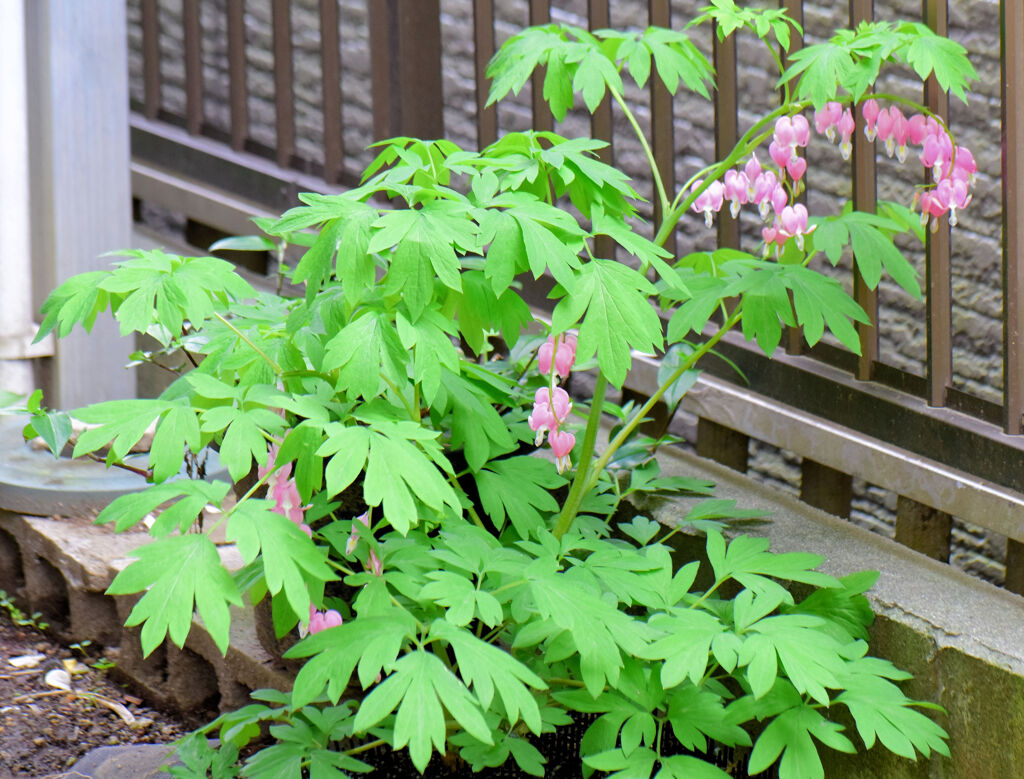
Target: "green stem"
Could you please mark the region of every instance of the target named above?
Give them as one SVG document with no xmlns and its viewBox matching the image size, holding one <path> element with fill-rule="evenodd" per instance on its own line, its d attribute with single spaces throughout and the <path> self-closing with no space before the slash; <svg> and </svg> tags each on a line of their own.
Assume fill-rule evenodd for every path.
<svg viewBox="0 0 1024 779">
<path fill-rule="evenodd" d="M 622 96 L 612 85 L 608 84 L 607 87 L 614 100 L 618 103 L 626 118 L 632 127 L 646 156 L 652 172 L 652 176 L 660 202 L 662 215 L 670 210 L 669 201 L 661 175 L 651 148 L 633 113 Z"/>
<path fill-rule="evenodd" d="M 599 429 L 601 412 L 607 387 L 607 379 L 599 369 L 597 376 L 588 420 L 575 477 L 568 496 L 554 528 L 553 533 L 556 538 L 561 538 L 571 525 L 577 514 L 586 491 L 584 485 L 589 479 L 592 464 L 591 462 Z"/>
<path fill-rule="evenodd" d="M 479 528 L 486 530 L 486 527 L 472 505 L 469 505 L 466 510 L 473 521 Z M 462 492 L 462 489 L 457 480 L 452 474 L 446 473 L 446 478 L 453 488 L 458 492 Z"/>
<path fill-rule="evenodd" d="M 282 372 L 281 367 L 258 347 L 243 333 L 237 328 L 227 319 L 218 312 L 214 312 L 214 316 L 233 332 L 244 342 L 249 346 L 274 370 L 276 376 L 280 376 Z"/>
<path fill-rule="evenodd" d="M 406 397 L 398 388 L 384 373 L 380 373 L 380 376 L 392 391 L 398 396 L 411 419 L 418 424 L 422 421 L 418 412 L 410 404 Z"/>
<path fill-rule="evenodd" d="M 720 339 L 740 321 L 742 314 L 742 300 L 736 307 L 732 314 L 711 338 L 699 347 L 681 363 L 671 375 L 651 396 L 628 423 L 622 428 L 595 463 L 588 481 L 583 490 L 584 495 L 596 485 L 599 475 L 617 450 L 622 446 L 672 384 L 717 344 Z"/>
<path fill-rule="evenodd" d="M 356 755 L 371 750 L 389 743 L 383 739 L 377 739 L 375 740 L 344 751 L 348 755 Z"/>
<path fill-rule="evenodd" d="M 779 117 L 794 113 L 808 106 L 810 102 L 804 102 L 780 106 L 756 122 L 739 140 L 727 156 L 722 160 L 704 169 L 708 174 L 701 186 L 691 191 L 677 205 L 678 195 L 671 209 L 665 216 L 654 239 L 655 243 L 663 246 L 679 220 L 697 197 L 714 181 L 724 176 L 725 172 L 760 144 L 772 131 L 766 127 Z M 696 178 L 694 176 L 681 188 L 679 194 L 683 195 Z"/>
</svg>

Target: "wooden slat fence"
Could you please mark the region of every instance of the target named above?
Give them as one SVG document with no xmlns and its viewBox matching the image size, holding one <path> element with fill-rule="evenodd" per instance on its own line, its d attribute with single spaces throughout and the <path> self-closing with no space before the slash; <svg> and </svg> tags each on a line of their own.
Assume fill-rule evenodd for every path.
<svg viewBox="0 0 1024 779">
<path fill-rule="evenodd" d="M 922 374 L 892 367 L 881 352 L 879 295 L 854 272 L 850 288 L 874 324 L 860 328 L 860 357 L 833 346 L 804 347 L 792 332 L 775 360 L 768 362 L 732 335 L 722 341 L 722 351 L 746 372 L 750 390 L 699 396 L 689 407 L 698 417 L 698 449 L 744 470 L 748 436 L 758 437 L 803 455 L 803 498 L 838 514 L 849 514 L 851 474 L 870 479 L 900 495 L 896 538 L 937 558 L 949 557 L 950 512 L 1008 536 L 1006 586 L 1024 592 L 1024 240 L 1024 3 L 1002 0 L 998 22 L 1001 102 L 1003 381 L 1002 402 L 955 386 L 951 232 L 946 218 L 928 238 L 924 263 L 925 312 Z M 141 95 L 134 106 L 133 133 L 136 191 L 180 205 L 182 197 L 169 194 L 176 185 L 193 193 L 187 202 L 213 204 L 222 193 L 276 212 L 293 204 L 297 191 L 354 185 L 358 174 L 357 149 L 343 141 L 361 109 L 354 98 L 372 77 L 372 128 L 366 125 L 364 142 L 395 135 L 441 136 L 444 130 L 446 76 L 442 67 L 445 42 L 441 20 L 447 6 L 455 6 L 456 28 L 472 36 L 474 128 L 477 144 L 492 143 L 506 126 L 503 107 L 486 107 L 485 66 L 499 44 L 501 15 L 518 3 L 523 19 L 536 24 L 573 14 L 593 30 L 618 22 L 618 3 L 596 0 L 561 3 L 544 0 L 368 0 L 361 10 L 372 73 L 356 84 L 343 53 L 346 14 L 361 12 L 355 0 L 271 0 L 274 146 L 269 147 L 254 138 L 251 104 L 253 43 L 246 37 L 251 0 L 227 0 L 224 19 L 229 128 L 213 128 L 204 113 L 204 68 L 202 0 L 181 0 L 185 102 L 177 112 L 165 102 L 161 34 L 166 2 L 133 0 L 140 14 Z M 294 7 L 315 5 L 320 45 L 322 157 L 302 152 L 296 109 L 295 49 Z M 740 133 L 743 95 L 736 39 L 705 41 L 719 78 L 713 104 L 715 152 L 724 156 Z M 656 164 L 670 193 L 677 184 L 677 100 L 652 80 L 645 108 Z M 874 212 L 879 194 L 875 145 L 857 131 L 848 176 L 855 208 Z M 681 0 L 636 0 L 635 24 L 682 26 Z M 614 108 L 607 99 L 590 121 L 593 135 L 613 142 L 604 157 L 612 162 L 615 151 Z M 919 19 L 941 34 L 949 33 L 948 0 L 921 0 Z M 535 129 L 551 129 L 555 124 L 542 98 L 542 74 L 535 76 L 527 105 Z M 938 116 L 949 118 L 949 98 L 930 80 L 922 99 Z M 879 18 L 875 0 L 849 0 L 847 23 Z M 716 234 L 720 245 L 739 246 L 743 239 L 739 222 L 722 217 Z M 653 388 L 652 371 L 639 368 L 626 391 L 641 395 Z M 705 390 L 720 381 L 737 381 L 730 368 L 709 363 Z M 794 19 L 804 20 L 804 0 L 779 0 Z M 885 454 L 886 472 L 865 465 L 872 446 Z M 690 250 L 685 234 L 672 235 L 669 248 L 682 254 Z M 743 397 L 767 401 L 763 412 Z M 186 214 L 196 221 L 211 217 L 208 212 Z M 822 423 L 808 430 L 806 414 Z"/>
</svg>

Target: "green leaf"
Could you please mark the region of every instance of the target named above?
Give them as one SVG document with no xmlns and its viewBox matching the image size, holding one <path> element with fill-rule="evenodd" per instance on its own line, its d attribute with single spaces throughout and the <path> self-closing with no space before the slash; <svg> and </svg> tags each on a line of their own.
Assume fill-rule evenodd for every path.
<svg viewBox="0 0 1024 779">
<path fill-rule="evenodd" d="M 852 743 L 840 733 L 842 726 L 827 720 L 815 709 L 809 705 L 805 704 L 783 712 L 771 721 L 758 738 L 751 753 L 747 769 L 749 773 L 756 774 L 768 768 L 782 754 L 779 770 L 780 779 L 824 779 L 824 772 L 818 753 L 811 736 L 837 750 L 852 753 L 856 751 Z"/>
<path fill-rule="evenodd" d="M 548 689 L 543 680 L 510 654 L 476 637 L 469 631 L 455 627 L 445 620 L 435 620 L 431 627 L 430 635 L 447 641 L 455 653 L 460 675 L 467 685 L 471 687 L 484 710 L 490 710 L 496 690 L 505 716 L 510 725 L 514 725 L 520 718 L 533 733 L 539 735 L 542 729 L 541 714 L 535 698 L 530 692 L 527 686 L 540 690 Z"/>
<path fill-rule="evenodd" d="M 75 411 L 74 416 L 79 420 L 96 426 L 81 433 L 75 446 L 73 456 L 77 457 L 109 445 L 111 460 L 121 460 L 143 437 L 152 423 L 163 413 L 173 407 L 172 403 L 157 399 L 126 399 L 99 403 Z"/>
<path fill-rule="evenodd" d="M 207 504 L 219 505 L 230 487 L 226 482 L 218 481 L 210 483 L 198 480 L 178 480 L 148 487 L 144 490 L 119 496 L 100 512 L 96 519 L 98 525 L 115 521 L 115 532 L 122 532 L 139 522 L 162 505 L 175 498 L 186 496 L 186 500 L 178 502 L 162 511 L 150 531 L 155 536 L 165 535 L 176 529 L 180 532 L 186 532 Z"/>
<path fill-rule="evenodd" d="M 708 664 L 712 640 L 726 629 L 719 619 L 713 615 L 702 611 L 677 609 L 671 614 L 655 614 L 649 621 L 649 626 L 665 634 L 646 648 L 642 657 L 649 660 L 663 660 L 660 669 L 661 684 L 667 690 L 683 683 L 687 678 L 695 685 L 700 685 Z"/>
<path fill-rule="evenodd" d="M 590 589 L 582 586 L 579 578 L 572 578 L 552 570 L 542 558 L 527 568 L 526 577 L 539 615 L 569 632 L 580 658 L 580 670 L 586 690 L 595 698 L 604 688 L 606 683 L 613 685 L 617 682 L 623 664 L 620 648 L 629 654 L 638 655 L 646 649 L 647 642 L 658 634 L 654 631 L 620 610 Z"/>
<path fill-rule="evenodd" d="M 434 748 L 442 755 L 445 751 L 446 734 L 444 708 L 473 737 L 486 744 L 493 744 L 493 737 L 476 700 L 457 677 L 431 652 L 419 650 L 407 653 L 396 662 L 393 673 L 376 686 L 363 701 L 356 715 L 354 726 L 355 732 L 365 732 L 397 708 L 394 727 L 394 748 L 399 749 L 408 745 L 411 758 L 418 771 L 424 771 Z"/>
<path fill-rule="evenodd" d="M 706 736 L 729 746 L 744 745 L 751 745 L 750 737 L 740 725 L 732 721 L 725 707 L 722 696 L 702 686 L 684 684 L 669 692 L 667 717 L 672 726 L 672 732 L 685 748 L 702 752 L 708 751 Z"/>
<path fill-rule="evenodd" d="M 186 444 L 193 453 L 199 453 L 201 446 L 200 428 L 195 411 L 190 407 L 176 404 L 159 419 L 150 449 L 150 466 L 153 471 L 153 480 L 158 483 L 164 481 L 177 474 L 182 467 Z"/>
<path fill-rule="evenodd" d="M 452 411 L 451 444 L 454 448 L 463 445 L 467 462 L 471 470 L 476 472 L 489 460 L 514 449 L 516 444 L 506 425 L 486 396 L 479 392 L 472 383 L 446 369 L 442 369 L 442 384 L 447 391 Z"/>
<path fill-rule="evenodd" d="M 913 33 L 913 39 L 904 54 L 906 60 L 914 69 L 923 81 L 933 73 L 942 91 L 951 92 L 966 104 L 965 87 L 968 81 L 978 79 L 977 74 L 967 55 L 966 49 L 960 44 L 945 37 L 939 36 L 923 24 L 911 23 L 902 23 L 899 31 L 905 34 Z"/>
<path fill-rule="evenodd" d="M 226 653 L 228 647 L 230 619 L 228 604 L 242 606 L 241 596 L 233 580 L 222 565 L 215 545 L 204 534 L 187 534 L 163 538 L 134 550 L 129 554 L 137 559 L 117 575 L 107 590 L 108 595 L 122 595 L 145 592 L 132 610 L 125 624 L 130 627 L 144 622 L 140 637 L 144 655 L 148 655 L 168 636 L 179 646 L 183 646 L 191 625 L 193 610 L 197 609 L 205 627 L 222 653 Z"/>
<path fill-rule="evenodd" d="M 662 769 L 656 774 L 654 779 L 725 779 L 731 775 L 716 766 L 696 757 L 681 755 L 674 755 L 660 758 Z"/>
<path fill-rule="evenodd" d="M 395 327 L 386 313 L 369 311 L 365 315 L 355 318 L 328 341 L 323 364 L 324 370 L 338 370 L 337 389 L 346 394 L 346 398 L 353 399 L 359 397 L 370 400 L 382 393 L 386 386 L 383 376 L 393 381 L 404 379 L 405 373 L 404 367 L 408 356 L 399 339 Z"/>
<path fill-rule="evenodd" d="M 584 362 L 596 353 L 600 367 L 613 385 L 620 387 L 631 364 L 630 348 L 652 355 L 663 343 L 660 320 L 647 298 L 656 290 L 640 273 L 626 266 L 610 260 L 595 260 L 586 264 L 578 274 L 575 287 L 556 307 L 553 313 L 552 328 L 560 333 L 568 330 L 583 316 L 577 348 L 577 361 Z"/>
<path fill-rule="evenodd" d="M 784 282 L 791 291 L 796 320 L 804 329 L 804 336 L 810 346 L 816 344 L 823 335 L 825 325 L 849 349 L 856 354 L 860 354 L 859 335 L 850 320 L 869 324 L 870 319 L 860 306 L 851 298 L 837 281 L 800 265 L 789 265 L 780 268 Z"/>
<path fill-rule="evenodd" d="M 378 674 L 385 670 L 390 671 L 406 641 L 418 635 L 415 618 L 408 612 L 392 607 L 386 612 L 372 616 L 360 615 L 340 626 L 309 636 L 288 651 L 287 657 L 308 657 L 297 674 L 292 694 L 292 705 L 303 706 L 320 697 L 326 686 L 328 698 L 336 704 L 349 685 L 351 676 L 358 664 L 360 681 L 364 688 L 374 683 Z"/>
<path fill-rule="evenodd" d="M 325 561 L 324 551 L 316 546 L 297 525 L 286 517 L 271 510 L 271 501 L 250 499 L 236 505 L 230 516 L 227 529 L 227 538 L 237 543 L 239 552 L 247 565 L 260 557 L 268 590 L 275 595 L 283 591 L 289 605 L 295 614 L 305 617 L 309 613 L 310 597 L 310 584 L 318 584 L 337 578 Z"/>
<path fill-rule="evenodd" d="M 948 757 L 947 734 L 941 727 L 915 708 L 926 704 L 908 699 L 896 685 L 878 675 L 878 671 L 897 677 L 902 674 L 893 667 L 878 669 L 871 663 L 875 658 L 863 658 L 850 664 L 850 674 L 842 680 L 848 688 L 838 696 L 835 702 L 845 704 L 853 717 L 865 747 L 870 749 L 877 739 L 889 750 L 910 759 L 916 759 L 915 748 L 928 758 L 933 750 Z"/>
<path fill-rule="evenodd" d="M 95 322 L 97 315 L 108 307 L 110 300 L 109 294 L 101 288 L 100 284 L 110 276 L 110 271 L 92 271 L 71 277 L 56 288 L 47 298 L 40 309 L 44 317 L 33 343 L 38 343 L 47 335 L 56 329 L 58 337 L 62 338 L 68 335 L 76 323 L 80 323 L 86 332 L 90 332 Z"/>
<path fill-rule="evenodd" d="M 499 530 L 504 527 L 506 514 L 520 537 L 527 538 L 532 535 L 533 530 L 543 525 L 546 517 L 558 510 L 559 506 L 550 491 L 566 483 L 566 478 L 559 474 L 551 461 L 529 456 L 519 456 L 492 461 L 474 475 L 483 508 L 490 520 Z"/>
<path fill-rule="evenodd" d="M 336 496 L 345 490 L 363 470 L 369 450 L 370 436 L 370 428 L 362 426 L 332 423 L 325 428 L 328 438 L 315 453 L 322 457 L 331 456 L 326 466 L 325 475 L 327 491 Z"/>
<path fill-rule="evenodd" d="M 461 504 L 451 487 L 428 456 L 411 442 L 410 437 L 424 445 L 438 434 L 411 424 L 391 424 L 381 423 L 371 432 L 368 461 L 363 484 L 363 496 L 368 506 L 383 506 L 384 515 L 388 522 L 403 535 L 419 521 L 419 514 L 413 500 L 413 495 L 432 509 L 441 511 L 445 503 L 458 513 L 462 511 Z"/>
<path fill-rule="evenodd" d="M 821 556 L 808 553 L 772 553 L 768 551 L 769 543 L 767 539 L 741 535 L 735 538 L 727 546 L 721 534 L 710 530 L 707 534 L 707 553 L 717 581 L 732 577 L 756 593 L 762 591 L 767 583 L 764 577 L 769 576 L 780 579 L 797 581 L 819 587 L 841 587 L 840 582 L 833 577 L 813 570 L 825 561 Z"/>
</svg>

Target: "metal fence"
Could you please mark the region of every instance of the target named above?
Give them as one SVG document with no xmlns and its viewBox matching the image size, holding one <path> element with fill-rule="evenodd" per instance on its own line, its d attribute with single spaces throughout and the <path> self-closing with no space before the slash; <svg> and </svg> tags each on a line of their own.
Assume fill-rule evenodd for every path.
<svg viewBox="0 0 1024 779">
<path fill-rule="evenodd" d="M 921 373 L 893 367 L 880 347 L 879 298 L 853 271 L 851 291 L 873 321 L 860 329 L 860 356 L 831 345 L 803 348 L 796 332 L 770 362 L 732 334 L 723 341 L 722 351 L 744 371 L 750 385 L 740 385 L 731 369 L 713 363 L 685 407 L 698 416 L 698 451 L 745 470 L 749 436 L 802 454 L 802 497 L 839 515 L 849 514 L 851 476 L 858 476 L 900 494 L 895 538 L 940 560 L 949 556 L 951 514 L 1007 536 L 1006 587 L 1024 593 L 1024 208 L 1024 5 L 1018 0 L 1000 0 L 998 25 L 1001 121 L 1002 397 L 982 396 L 954 385 L 950 230 L 945 220 L 927 242 L 924 260 L 926 349 Z M 364 122 L 374 138 L 404 135 L 442 136 L 446 104 L 441 0 L 305 0 L 319 28 L 309 32 L 318 44 L 322 150 L 312 155 L 299 149 L 295 91 L 293 3 L 287 0 L 226 0 L 204 7 L 202 0 L 134 0 L 140 31 L 142 91 L 132 108 L 133 178 L 136 197 L 176 206 L 191 219 L 237 233 L 251 210 L 279 211 L 294 204 L 296 192 L 354 185 L 357 150 L 345 143 L 357 91 L 371 95 L 372 122 Z M 461 8 L 470 12 L 458 21 L 471 39 L 475 138 L 480 147 L 496 139 L 508 124 L 504 110 L 486 106 L 485 68 L 499 39 L 499 16 L 513 6 L 523 22 L 542 23 L 569 13 L 593 29 L 610 26 L 622 5 L 604 0 L 463 0 Z M 711 56 L 719 78 L 714 100 L 714 148 L 723 155 L 738 138 L 741 112 L 737 41 L 712 39 Z M 269 50 L 272 60 L 273 144 L 257 139 L 252 131 L 252 43 L 246 16 L 257 6 L 270 11 Z M 657 84 L 645 98 L 654 156 L 668 190 L 679 180 L 678 101 Z M 216 15 L 226 61 L 227 125 L 207 122 L 204 95 L 212 87 L 202 53 L 212 34 L 203 24 L 204 15 Z M 855 208 L 873 212 L 877 198 L 876 148 L 857 132 L 848 176 Z M 162 27 L 171 12 L 180 29 L 184 69 L 184 105 L 171 106 L 165 98 L 168 46 L 160 40 Z M 344 69 L 339 34 L 347 8 L 359 8 L 368 59 L 359 79 Z M 679 18 L 670 0 L 636 0 L 630 25 L 671 25 Z M 948 1 L 922 0 L 919 17 L 940 35 L 949 29 Z M 537 76 L 525 109 L 534 128 L 552 128 Z M 593 136 L 613 140 L 615 117 L 607 99 L 590 120 Z M 642 395 L 653 390 L 654 368 L 641 360 L 628 383 L 627 392 Z M 923 100 L 939 116 L 950 116 L 949 97 L 929 81 Z M 726 217 L 718 225 L 718 245 L 741 245 L 741 224 Z M 849 25 L 875 17 L 873 0 L 849 0 Z M 802 22 L 809 4 L 801 0 L 780 0 L 791 16 Z M 688 235 L 673 235 L 669 249 L 688 252 Z"/>
</svg>

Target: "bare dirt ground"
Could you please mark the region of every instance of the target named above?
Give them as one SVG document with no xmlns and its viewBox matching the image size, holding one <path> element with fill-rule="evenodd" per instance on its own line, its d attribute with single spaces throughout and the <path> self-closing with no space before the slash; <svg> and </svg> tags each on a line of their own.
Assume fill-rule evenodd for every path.
<svg viewBox="0 0 1024 779">
<path fill-rule="evenodd" d="M 82 756 L 95 747 L 144 743 L 169 743 L 205 721 L 205 712 L 193 722 L 145 706 L 128 688 L 114 680 L 115 671 L 98 669 L 94 665 L 104 665 L 100 653 L 90 646 L 71 648 L 56 643 L 33 627 L 15 625 L 6 610 L 0 609 L 0 779 L 15 777 L 55 777 L 64 774 Z M 10 664 L 10 659 L 32 655 L 43 655 L 34 667 L 19 668 Z M 69 664 L 71 671 L 66 678 L 62 673 L 49 677 L 51 682 L 70 678 L 71 693 L 53 686 L 46 680 L 49 671 L 67 672 Z"/>
</svg>

